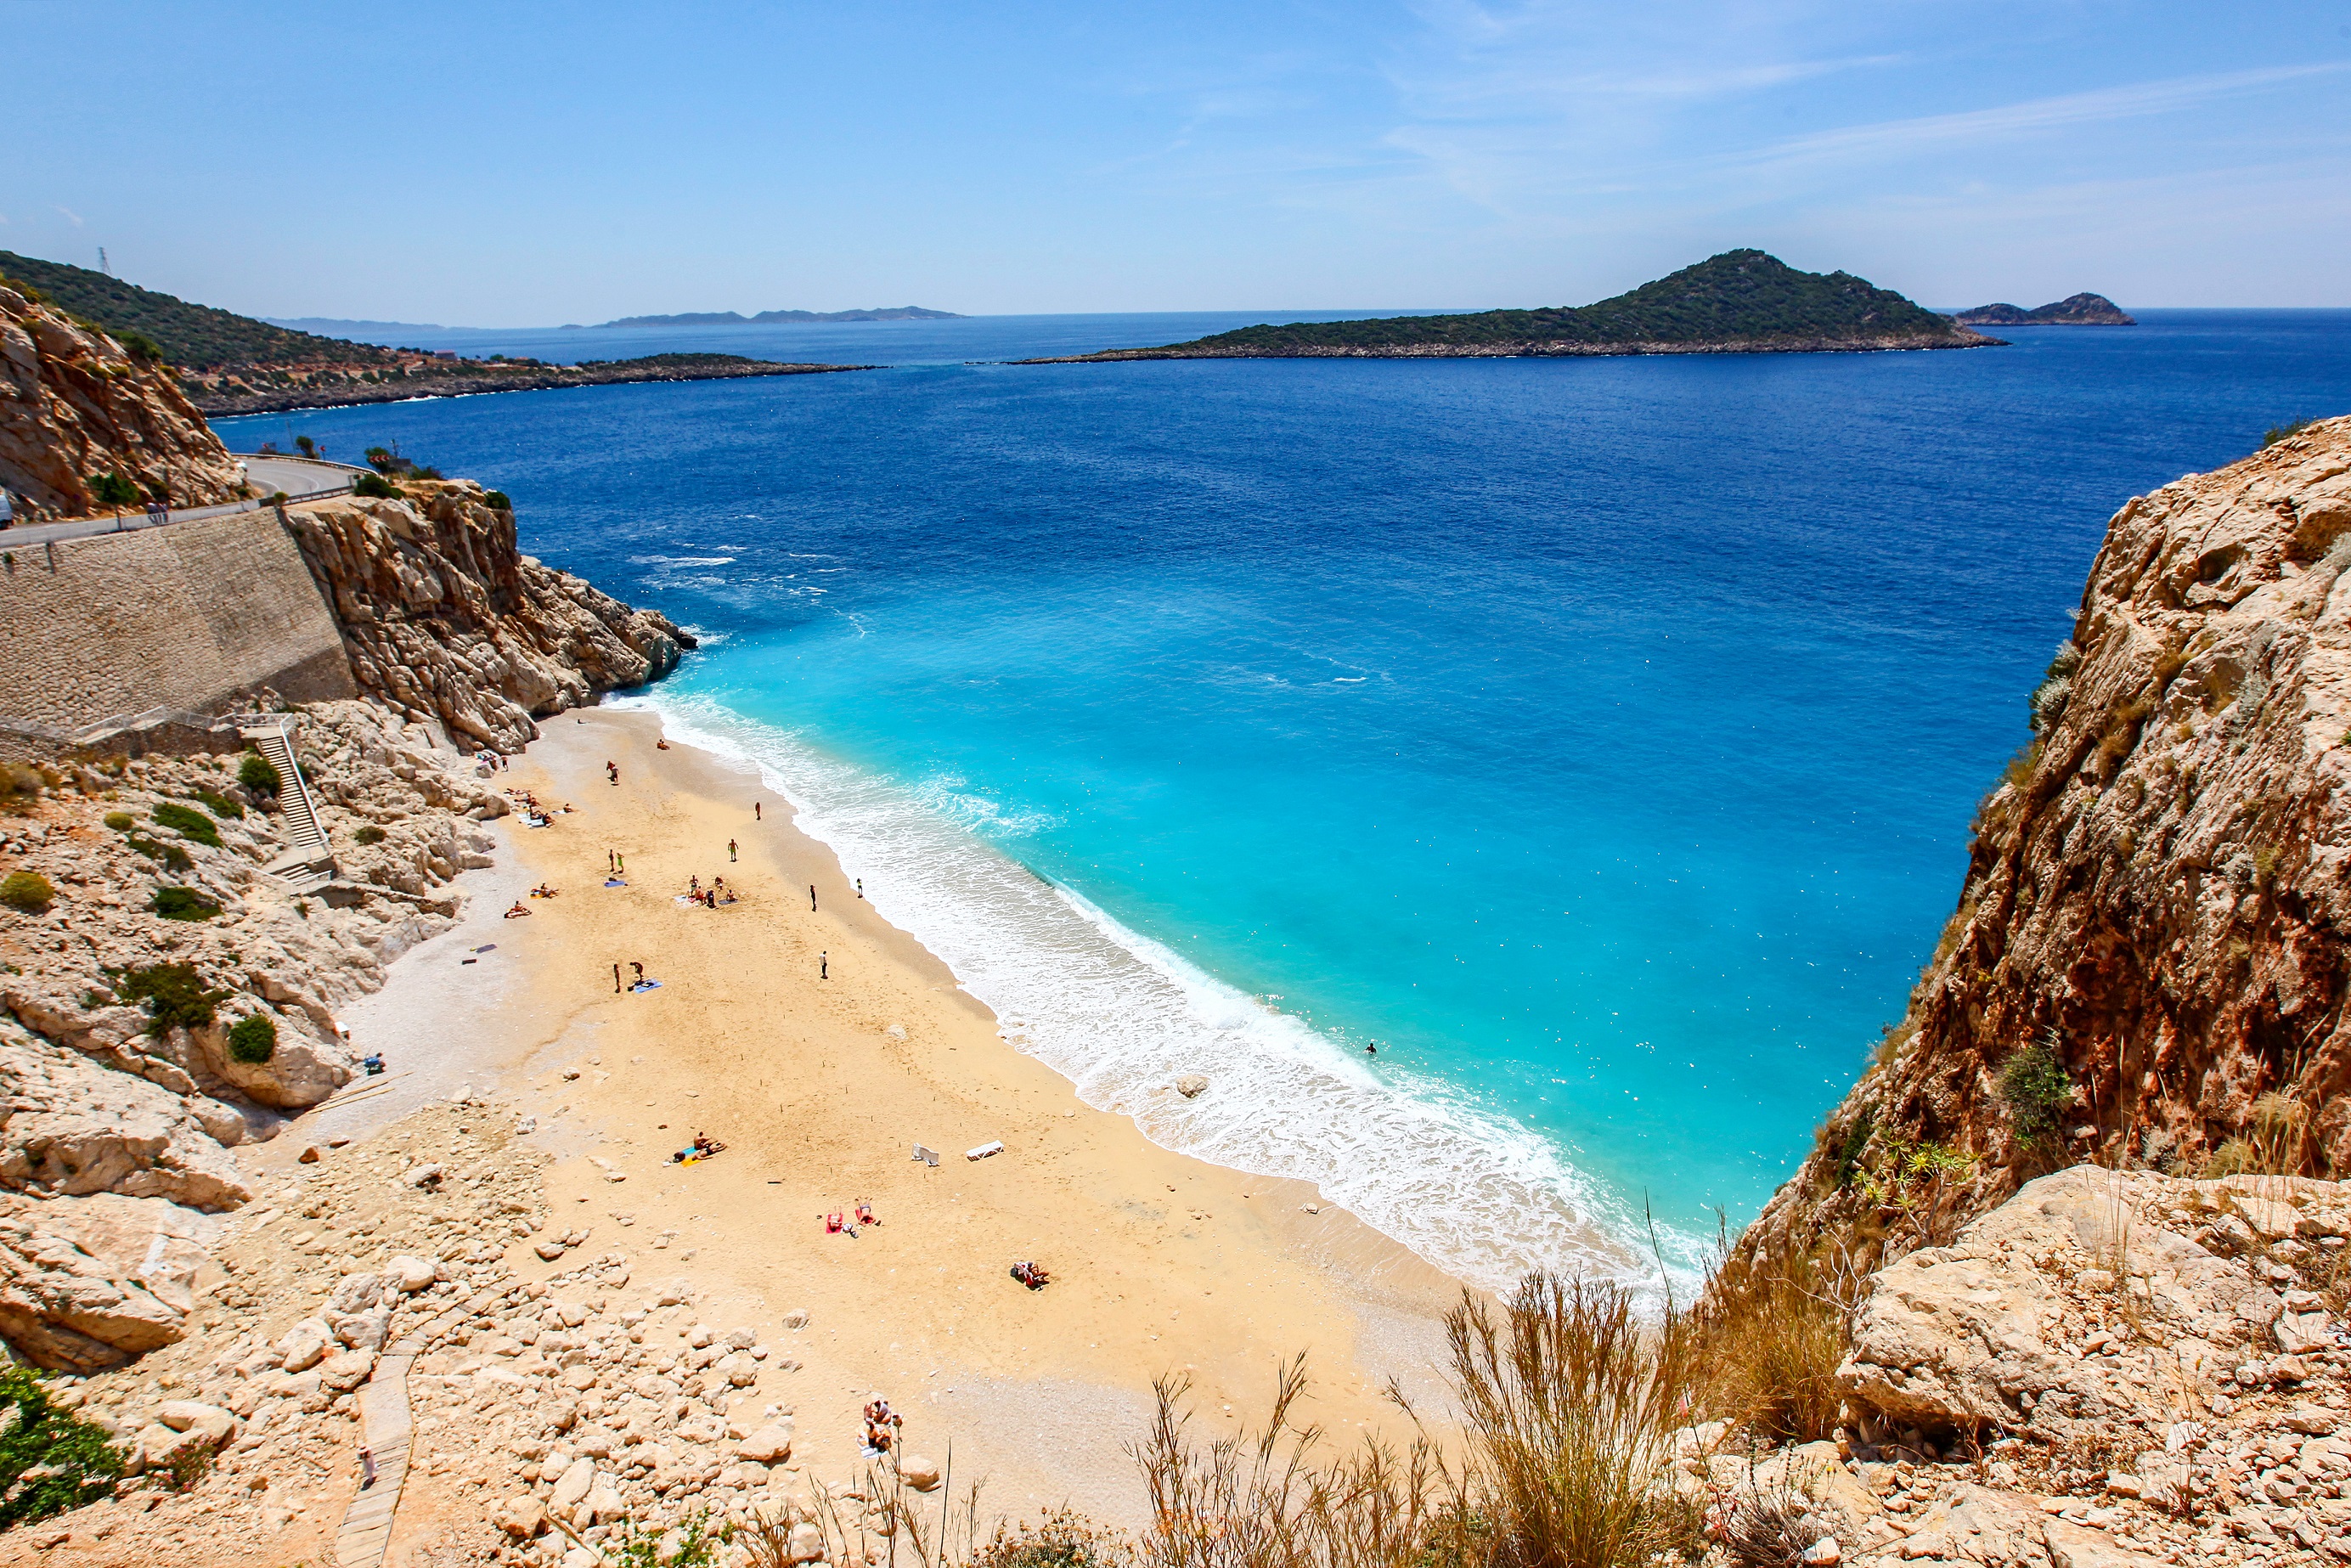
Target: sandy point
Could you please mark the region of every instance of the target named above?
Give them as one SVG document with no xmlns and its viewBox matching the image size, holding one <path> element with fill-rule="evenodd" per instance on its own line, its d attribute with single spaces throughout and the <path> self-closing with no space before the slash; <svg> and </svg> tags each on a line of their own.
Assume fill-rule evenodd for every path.
<svg viewBox="0 0 2351 1568">
<path fill-rule="evenodd" d="M 858 1411 L 878 1391 L 905 1416 L 908 1449 L 955 1463 L 956 1490 L 984 1477 L 983 1508 L 1015 1516 L 1066 1501 L 1102 1519 L 1139 1524 L 1146 1508 L 1127 1446 L 1142 1436 L 1157 1376 L 1189 1375 L 1201 1424 L 1226 1429 L 1262 1409 L 1278 1360 L 1305 1352 L 1315 1385 L 1309 1415 L 1341 1438 L 1402 1425 L 1381 1392 L 1390 1379 L 1439 1406 L 1440 1316 L 1458 1285 L 1300 1185 L 1227 1170 L 1153 1145 L 1128 1118 L 1088 1108 L 1060 1075 L 1006 1043 L 991 1013 L 931 953 L 882 918 L 756 774 L 661 736 L 653 713 L 596 708 L 556 716 L 497 782 L 561 806 L 544 829 L 508 824 L 506 864 L 480 877 L 466 925 L 402 960 L 354 1032 L 413 1074 L 399 1103 L 465 1082 L 496 1085 L 551 1152 L 549 1229 L 589 1228 L 585 1250 L 627 1254 L 633 1295 L 683 1278 L 712 1328 L 750 1327 L 799 1369 L 761 1380 L 758 1399 L 795 1412 L 799 1461 L 815 1477 L 842 1480 L 860 1469 Z M 682 1166 L 670 1157 L 700 1133 L 726 1145 L 717 1158 Z M 737 902 L 707 909 L 681 896 L 723 877 Z M 1044 1265 L 1053 1282 L 1031 1291 L 1009 1272 L 1022 1260 Z M 517 1248 L 525 1272 L 542 1278 L 578 1261 L 543 1262 Z M 975 1161 L 966 1152 L 1000 1141 L 1002 1153 Z M 528 917 L 498 918 L 518 898 Z"/>
</svg>

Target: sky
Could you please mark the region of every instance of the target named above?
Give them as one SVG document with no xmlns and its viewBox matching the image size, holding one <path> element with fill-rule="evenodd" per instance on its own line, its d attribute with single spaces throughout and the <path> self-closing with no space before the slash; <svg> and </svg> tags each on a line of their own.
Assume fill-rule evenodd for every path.
<svg viewBox="0 0 2351 1568">
<path fill-rule="evenodd" d="M 969 313 L 1531 306 L 1588 303 L 1729 247 L 1756 245 L 1804 269 L 1852 271 L 1932 305 L 2035 304 L 2091 288 L 2130 307 L 2351 305 L 2351 5 L 2325 4 L 1705 0 L 1679 3 L 1254 0 L 760 4 L 129 4 L 110 0 L 0 0 L 8 78 L 0 126 L 0 249 L 112 268 L 133 282 L 248 313 L 515 327 L 669 311 L 919 305 Z"/>
</svg>

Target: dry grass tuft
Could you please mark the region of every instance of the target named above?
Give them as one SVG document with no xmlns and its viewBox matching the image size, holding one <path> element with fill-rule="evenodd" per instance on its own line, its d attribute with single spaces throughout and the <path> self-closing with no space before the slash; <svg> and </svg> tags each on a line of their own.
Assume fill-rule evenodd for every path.
<svg viewBox="0 0 2351 1568">
<path fill-rule="evenodd" d="M 1843 1250 L 1782 1260 L 1748 1255 L 1719 1265 L 1691 1317 L 1706 1413 L 1762 1436 L 1791 1442 L 1814 1441 L 1834 1436 L 1842 1399 L 1834 1375 L 1843 1357 L 1866 1273 Z"/>
</svg>

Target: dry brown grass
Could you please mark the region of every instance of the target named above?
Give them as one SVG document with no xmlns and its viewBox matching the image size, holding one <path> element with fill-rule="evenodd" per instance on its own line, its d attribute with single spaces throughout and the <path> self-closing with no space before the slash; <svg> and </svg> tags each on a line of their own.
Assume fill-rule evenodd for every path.
<svg viewBox="0 0 2351 1568">
<path fill-rule="evenodd" d="M 1353 1452 L 1326 1457 L 1321 1429 L 1293 1419 L 1306 1380 L 1297 1362 L 1282 1367 L 1270 1419 L 1257 1431 L 1201 1442 L 1190 1437 L 1183 1381 L 1159 1384 L 1158 1419 L 1136 1455 L 1146 1474 L 1157 1522 L 1140 1548 L 1151 1568 L 1635 1568 L 1662 1555 L 1696 1556 L 1702 1518 L 1664 1484 L 1677 1427 L 1689 1417 L 1691 1339 L 1683 1315 L 1669 1312 L 1663 1326 L 1645 1323 L 1624 1291 L 1537 1274 L 1497 1307 L 1467 1294 L 1446 1320 L 1467 1451 L 1449 1458 L 1414 1418 L 1412 1440 L 1401 1449 L 1369 1438 Z"/>
<path fill-rule="evenodd" d="M 1834 1376 L 1845 1351 L 1865 1274 L 1849 1252 L 1841 1249 L 1788 1259 L 1750 1256 L 1727 1258 L 1714 1271 L 1690 1319 L 1702 1380 L 1700 1405 L 1707 1415 L 1775 1439 L 1802 1443 L 1830 1437 L 1836 1427 L 1841 1399 Z"/>
</svg>

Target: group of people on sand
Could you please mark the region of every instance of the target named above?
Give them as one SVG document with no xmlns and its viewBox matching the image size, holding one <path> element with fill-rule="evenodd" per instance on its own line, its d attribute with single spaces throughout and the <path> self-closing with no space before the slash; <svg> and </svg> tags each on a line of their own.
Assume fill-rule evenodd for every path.
<svg viewBox="0 0 2351 1568">
<path fill-rule="evenodd" d="M 528 896 L 536 899 L 550 899 L 558 896 L 559 891 L 545 882 L 530 890 Z M 532 912 L 526 907 L 521 900 L 517 900 L 504 915 L 504 918 L 508 919 L 529 916 Z"/>
<path fill-rule="evenodd" d="M 736 893 L 726 886 L 723 876 L 715 877 L 709 888 L 704 888 L 697 873 L 690 877 L 689 889 L 684 896 L 687 902 L 713 909 L 738 902 Z"/>
<path fill-rule="evenodd" d="M 568 803 L 557 804 L 543 804 L 538 800 L 533 790 L 509 789 L 504 791 L 508 797 L 520 802 L 524 809 L 528 825 L 534 827 L 545 827 L 549 825 L 553 815 L 570 813 L 575 809 Z"/>
<path fill-rule="evenodd" d="M 892 1410 L 887 1401 L 877 1392 L 871 1395 L 862 1413 L 863 1433 L 862 1455 L 867 1458 L 880 1457 L 890 1452 L 904 1419 Z"/>
</svg>

